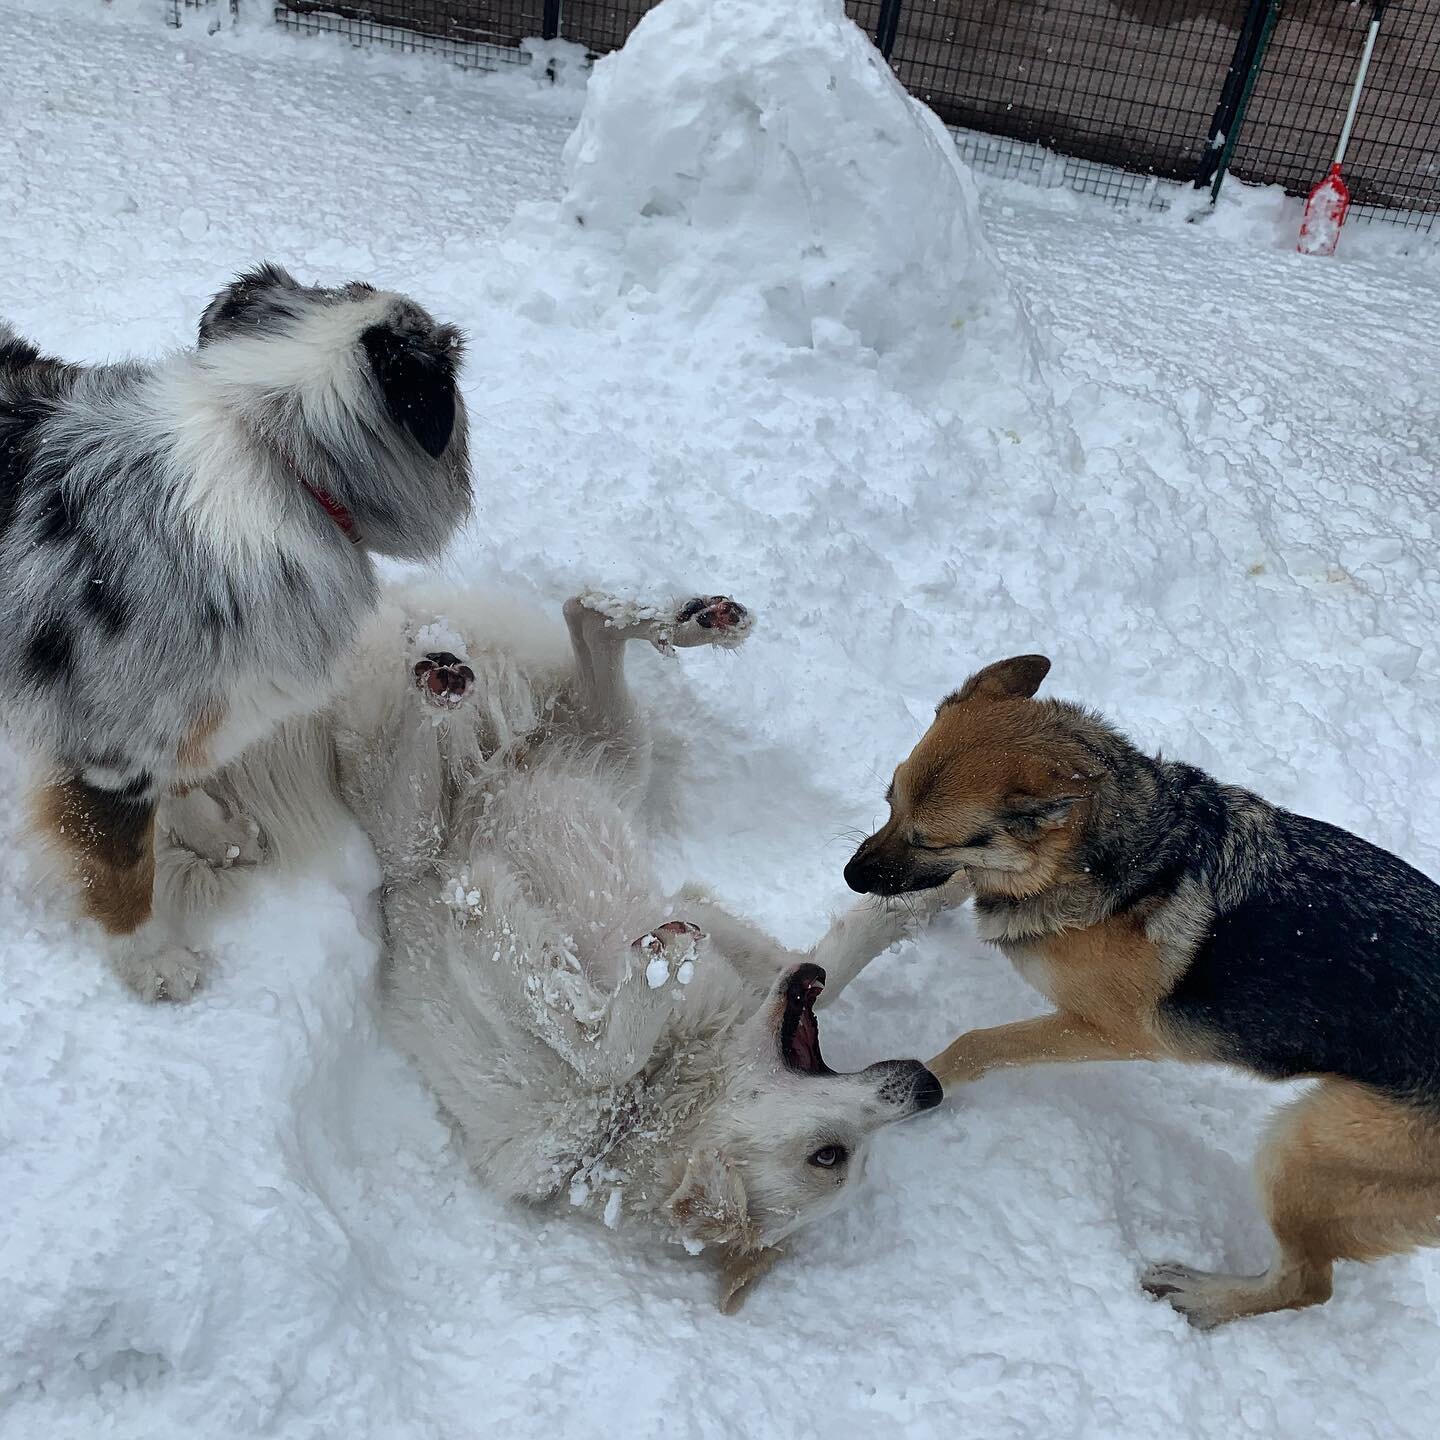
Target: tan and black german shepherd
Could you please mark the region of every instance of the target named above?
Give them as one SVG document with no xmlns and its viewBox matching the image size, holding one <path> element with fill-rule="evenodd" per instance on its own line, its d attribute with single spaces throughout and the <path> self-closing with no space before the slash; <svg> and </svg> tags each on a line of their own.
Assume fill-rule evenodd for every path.
<svg viewBox="0 0 1440 1440">
<path fill-rule="evenodd" d="M 927 734 L 894 773 L 888 822 L 859 847 L 844 873 L 853 890 L 886 896 L 938 887 L 963 873 L 973 885 L 979 928 L 1057 1008 L 1041 1018 L 963 1034 L 930 1065 L 947 1088 L 998 1067 L 1054 1062 L 1160 1058 L 1233 1064 L 1271 1079 L 1316 1078 L 1319 1083 L 1279 1116 L 1259 1156 L 1259 1179 L 1280 1255 L 1262 1276 L 1210 1274 L 1175 1263 L 1149 1266 L 1140 1282 L 1200 1326 L 1328 1300 L 1336 1259 L 1366 1260 L 1440 1241 L 1440 886 L 1390 854 L 1329 824 L 1295 815 L 1189 766 L 1146 756 L 1097 716 L 1069 702 L 1033 699 L 1050 661 L 1031 654 L 982 669 L 942 703 Z"/>
</svg>

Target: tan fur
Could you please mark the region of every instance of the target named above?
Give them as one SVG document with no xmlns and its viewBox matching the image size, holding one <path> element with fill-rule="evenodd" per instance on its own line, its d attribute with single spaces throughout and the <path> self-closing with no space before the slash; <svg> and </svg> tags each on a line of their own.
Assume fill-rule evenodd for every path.
<svg viewBox="0 0 1440 1440">
<path fill-rule="evenodd" d="M 107 826 L 104 816 L 95 810 L 85 789 L 75 780 L 48 785 L 39 793 L 33 821 L 38 832 L 67 854 L 80 887 L 84 911 L 110 935 L 131 935 L 151 917 L 155 862 L 153 814 L 138 834 L 118 836 Z"/>
<path fill-rule="evenodd" d="M 207 773 L 213 769 L 214 763 L 210 752 L 209 743 L 224 722 L 225 712 L 219 705 L 207 704 L 200 712 L 190 731 L 181 742 L 177 751 L 177 759 L 182 770 L 193 773 L 198 772 Z"/>
<path fill-rule="evenodd" d="M 1281 1251 L 1276 1261 L 1260 1276 L 1197 1273 L 1182 1266 L 1151 1266 L 1143 1283 L 1153 1294 L 1168 1297 L 1198 1324 L 1208 1327 L 1238 1318 L 1322 1303 L 1330 1298 L 1335 1260 L 1366 1261 L 1440 1242 L 1440 1123 L 1425 1112 L 1347 1081 L 1332 1079 L 1324 1081 L 1278 1117 L 1259 1156 L 1257 1169 L 1268 1218 Z"/>
<path fill-rule="evenodd" d="M 987 667 L 941 706 L 929 731 L 895 773 L 889 823 L 856 853 L 927 884 L 928 851 L 943 846 L 982 901 L 981 929 L 1058 1009 L 1040 1018 L 963 1034 L 928 1065 L 947 1088 L 1005 1066 L 1121 1059 L 1221 1060 L 1213 1042 L 1163 1021 L 1159 1007 L 1209 931 L 1209 896 L 1192 886 L 1113 915 L 1114 898 L 1075 859 L 1096 805 L 1089 769 L 1097 749 L 1091 716 L 1029 699 L 1047 669 L 1032 656 Z M 1440 1241 L 1440 1118 L 1349 1081 L 1328 1077 L 1278 1119 L 1259 1157 L 1258 1174 L 1280 1254 L 1263 1276 L 1207 1274 L 1179 1264 L 1150 1266 L 1141 1283 L 1201 1326 L 1327 1301 L 1336 1259 L 1367 1260 Z M 996 817 L 1015 809 L 1018 798 L 1032 807 L 1054 797 L 1059 819 L 1018 826 L 1021 835 L 1000 837 Z M 985 900 L 1027 903 L 984 907 Z"/>
<path fill-rule="evenodd" d="M 755 1286 L 785 1255 L 780 1247 L 767 1247 L 758 1250 L 729 1252 L 722 1262 L 719 1307 L 722 1314 L 733 1317 L 740 1310 Z"/>
<path fill-rule="evenodd" d="M 1012 951 L 1011 957 L 1028 980 L 1059 1007 L 1053 1015 L 963 1035 L 929 1065 L 943 1084 L 976 1079 L 990 1069 L 1006 1066 L 1106 1059 L 1209 1058 L 1208 1053 L 1157 1019 L 1157 1007 L 1169 987 L 1168 969 L 1157 946 L 1134 920 L 1120 917 L 1083 930 L 1063 932 Z"/>
</svg>

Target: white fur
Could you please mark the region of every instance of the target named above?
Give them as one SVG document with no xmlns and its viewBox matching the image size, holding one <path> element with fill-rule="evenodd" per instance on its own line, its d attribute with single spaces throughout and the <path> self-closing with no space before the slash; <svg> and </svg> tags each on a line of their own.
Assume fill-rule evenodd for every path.
<svg viewBox="0 0 1440 1440">
<path fill-rule="evenodd" d="M 749 624 L 711 632 L 669 615 L 627 617 L 588 596 L 565 607 L 572 641 L 510 604 L 467 594 L 413 595 L 390 598 L 365 633 L 337 700 L 324 719 L 294 725 L 224 775 L 218 794 L 228 813 L 254 816 L 282 861 L 301 856 L 317 837 L 307 818 L 344 802 L 370 833 L 385 873 L 383 910 L 390 947 L 383 988 L 387 1022 L 432 1086 L 477 1174 L 504 1194 L 536 1202 L 558 1198 L 620 1227 L 642 1218 L 683 1244 L 752 1255 L 833 1208 L 862 1170 L 867 1139 L 879 1125 L 913 1112 L 923 1070 L 914 1062 L 887 1062 L 856 1075 L 801 1073 L 782 1062 L 778 1040 L 789 974 L 812 956 L 844 982 L 907 929 L 908 913 L 862 905 L 837 923 L 809 956 L 789 952 L 691 887 L 667 899 L 653 874 L 643 800 L 653 781 L 650 736 L 624 685 L 623 646 L 634 638 L 662 647 L 738 642 Z M 412 638 L 437 615 L 460 637 L 477 681 L 462 706 L 439 708 L 411 682 Z M 179 902 L 212 901 L 225 873 L 197 862 L 195 850 L 215 843 L 213 809 L 195 819 L 195 845 L 182 815 L 164 817 L 181 844 L 162 853 L 165 886 Z M 826 1145 L 844 1145 L 850 1161 L 827 1170 L 809 1162 Z M 653 935 L 672 916 L 700 927 L 700 937 Z"/>
</svg>

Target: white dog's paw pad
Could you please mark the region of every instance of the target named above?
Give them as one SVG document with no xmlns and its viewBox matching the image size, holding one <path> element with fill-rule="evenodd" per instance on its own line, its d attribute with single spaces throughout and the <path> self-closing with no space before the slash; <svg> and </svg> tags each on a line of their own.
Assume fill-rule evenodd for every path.
<svg viewBox="0 0 1440 1440">
<path fill-rule="evenodd" d="M 694 962 L 700 941 L 705 938 L 705 932 L 692 923 L 680 919 L 666 922 L 632 942 L 631 948 L 647 960 L 645 975 L 649 988 L 658 989 L 670 979 L 674 965 L 674 978 L 682 984 L 689 984 L 694 974 Z"/>
<path fill-rule="evenodd" d="M 693 598 L 679 607 L 663 638 L 666 643 L 677 646 L 715 645 L 728 647 L 740 644 L 748 635 L 753 625 L 753 616 L 747 608 L 731 597 L 718 595 Z"/>
<path fill-rule="evenodd" d="M 262 862 L 266 853 L 266 842 L 258 822 L 243 813 L 238 813 L 228 817 L 228 827 L 222 856 L 215 862 L 226 868 L 256 866 Z"/>
<path fill-rule="evenodd" d="M 447 651 L 428 653 L 413 665 L 414 681 L 427 703 L 443 708 L 454 708 L 464 702 L 475 680 L 474 671 L 457 656 Z"/>
</svg>

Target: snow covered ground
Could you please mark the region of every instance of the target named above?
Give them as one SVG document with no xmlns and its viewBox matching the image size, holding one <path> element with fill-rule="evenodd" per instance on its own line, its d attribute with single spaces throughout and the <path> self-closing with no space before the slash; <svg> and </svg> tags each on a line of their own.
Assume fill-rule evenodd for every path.
<svg viewBox="0 0 1440 1440">
<path fill-rule="evenodd" d="M 845 900 L 839 869 L 937 698 L 980 662 L 1035 647 L 1055 658 L 1050 689 L 1094 702 L 1140 739 L 1371 837 L 1440 875 L 1435 769 L 1440 593 L 1433 497 L 1440 254 L 1429 242 L 1356 228 L 1333 264 L 1294 255 L 1294 205 L 1232 187 L 1214 219 L 1119 213 L 1063 193 L 971 184 L 817 0 L 713 7 L 672 0 L 598 76 L 579 140 L 561 161 L 585 94 L 245 28 L 237 35 L 163 29 L 157 0 L 0 0 L 0 313 L 56 351 L 93 359 L 186 343 L 205 298 L 237 267 L 271 256 L 316 279 L 366 277 L 409 290 L 467 329 L 479 516 L 449 562 L 456 577 L 504 577 L 551 604 L 583 584 L 723 587 L 759 609 L 764 625 L 743 653 L 637 664 L 648 690 L 682 696 L 696 743 L 668 864 L 800 944 Z M 1413 1438 L 1433 1435 L 1440 1259 L 1413 1257 L 1342 1269 L 1331 1305 L 1198 1335 L 1135 1286 L 1142 1258 L 1260 1267 L 1268 1243 L 1248 1183 L 1248 1158 L 1278 1091 L 1216 1070 L 1118 1065 L 992 1077 L 952 1107 L 883 1137 L 861 1202 L 803 1239 L 736 1320 L 719 1318 L 701 1262 L 641 1249 L 627 1236 L 497 1205 L 462 1170 L 418 1080 L 375 1033 L 369 856 L 357 838 L 320 875 L 268 878 L 215 935 L 223 974 L 187 1009 L 144 1009 L 124 995 L 19 848 L 19 774 L 0 756 L 0 1437 L 114 1437 L 825 1436 Z M 874 967 L 823 1023 L 836 1065 L 935 1051 L 960 1030 L 1042 1008 L 960 912 Z"/>
</svg>

